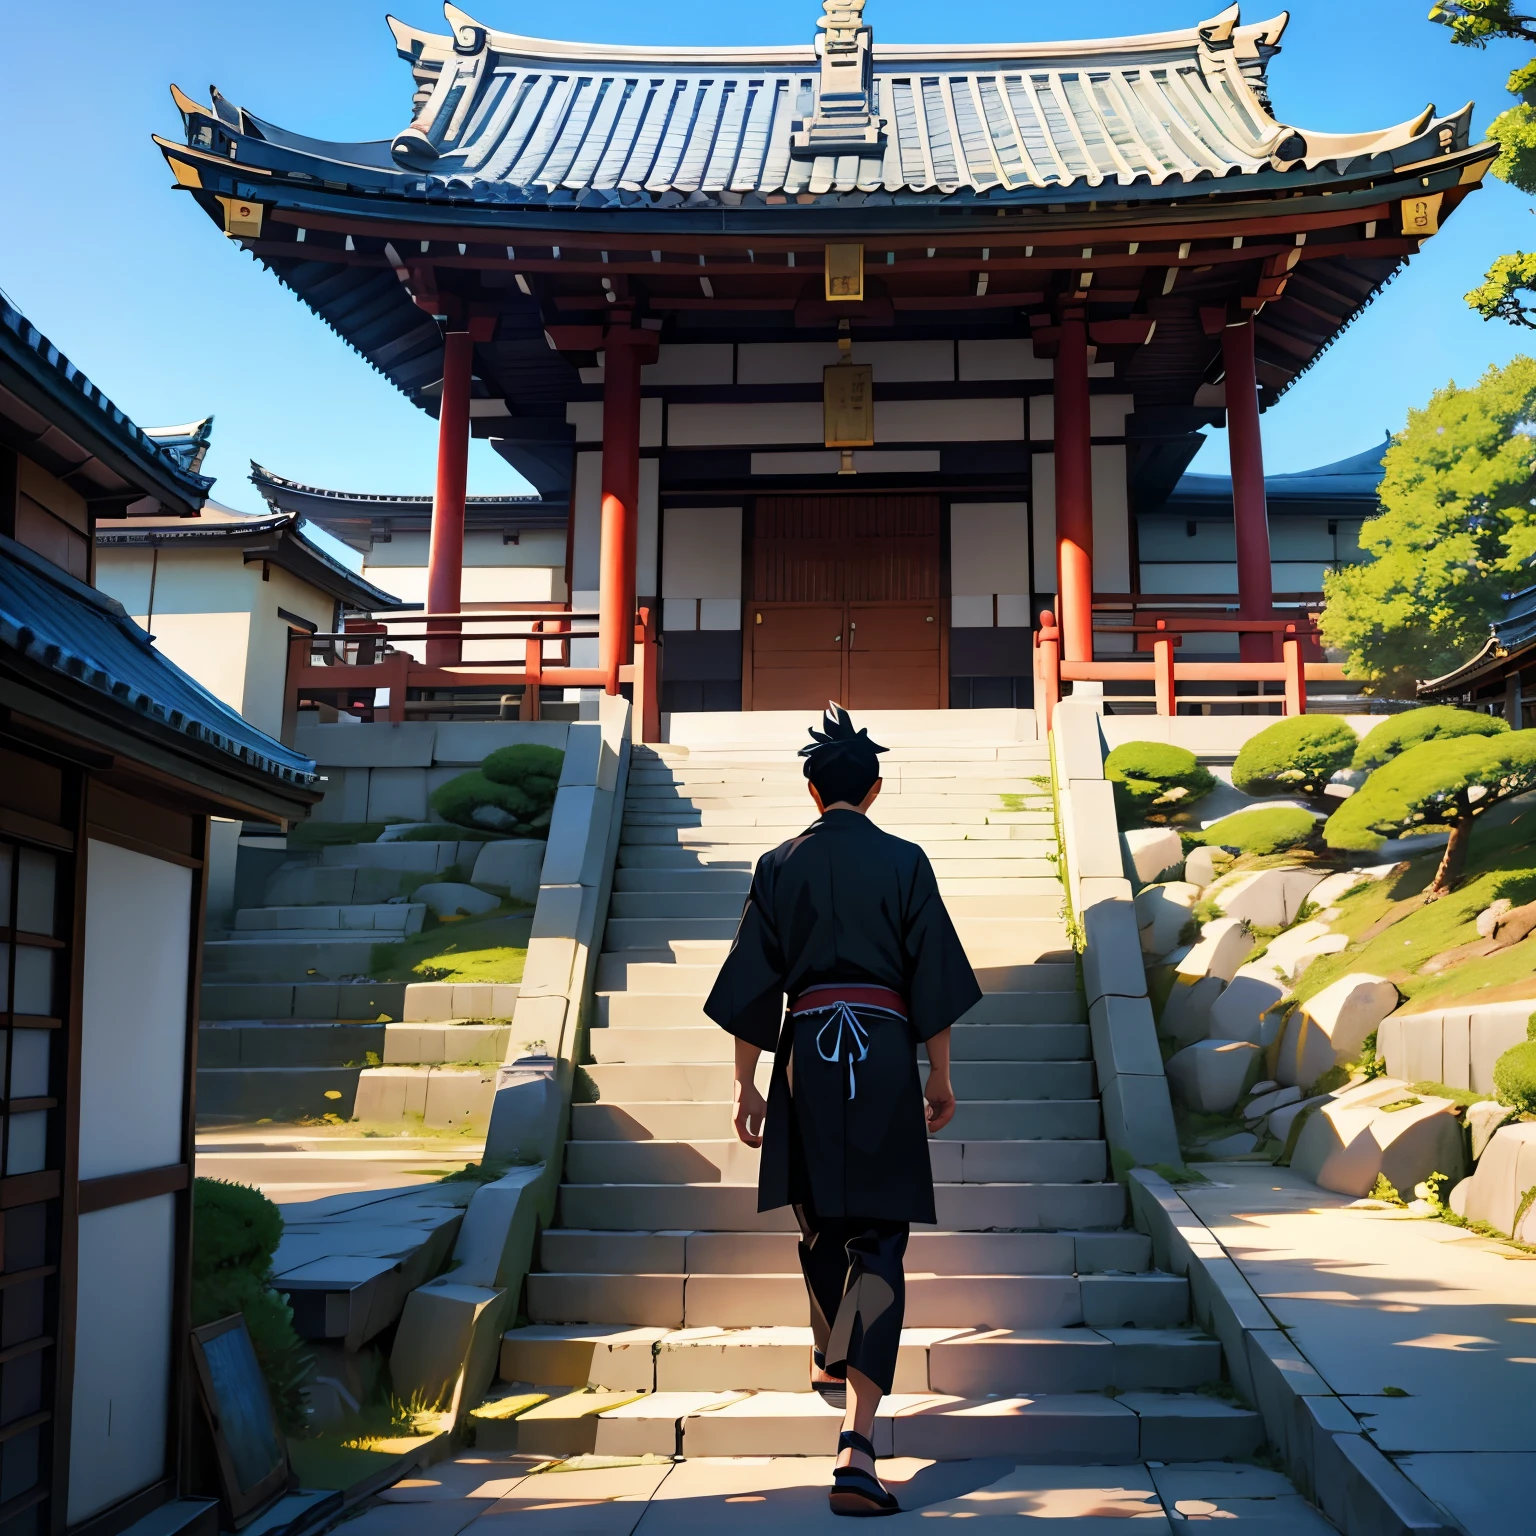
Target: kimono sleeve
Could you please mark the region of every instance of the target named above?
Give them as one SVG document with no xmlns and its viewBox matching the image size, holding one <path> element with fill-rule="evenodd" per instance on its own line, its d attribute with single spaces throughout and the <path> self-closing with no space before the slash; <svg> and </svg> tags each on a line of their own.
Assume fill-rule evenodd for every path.
<svg viewBox="0 0 1536 1536">
<path fill-rule="evenodd" d="M 773 915 L 772 895 L 773 877 L 772 854 L 760 857 L 735 939 L 703 1008 L 706 1015 L 733 1035 L 765 1051 L 776 1050 L 782 1020 L 785 965 Z"/>
<path fill-rule="evenodd" d="M 928 857 L 919 850 L 905 917 L 903 947 L 908 979 L 907 993 L 910 1021 L 919 1039 L 925 1041 L 950 1026 L 981 999 L 982 992 L 943 901 Z"/>
</svg>

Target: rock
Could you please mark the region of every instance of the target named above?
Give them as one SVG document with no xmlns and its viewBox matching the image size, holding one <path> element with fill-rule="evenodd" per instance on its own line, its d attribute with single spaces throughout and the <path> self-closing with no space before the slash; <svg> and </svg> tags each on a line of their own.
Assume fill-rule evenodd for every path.
<svg viewBox="0 0 1536 1536">
<path fill-rule="evenodd" d="M 476 860 L 471 880 L 475 886 L 528 902 L 536 901 L 547 844 L 544 840 L 526 839 L 508 839 L 486 843 Z"/>
<path fill-rule="evenodd" d="M 1153 882 L 1161 874 L 1184 863 L 1182 843 L 1178 832 L 1170 828 L 1145 828 L 1122 833 L 1122 841 L 1138 878 L 1144 885 Z"/>
<path fill-rule="evenodd" d="M 1176 981 L 1165 1002 L 1159 1022 L 1159 1032 L 1181 1047 L 1206 1038 L 1210 1031 L 1210 1014 L 1212 1006 L 1227 984 L 1218 977 L 1202 977 L 1194 980 L 1180 978 Z"/>
<path fill-rule="evenodd" d="M 1135 897 L 1136 922 L 1141 935 L 1141 947 L 1145 953 L 1162 956 L 1178 945 L 1183 928 L 1190 921 L 1191 911 L 1200 894 L 1200 888 L 1185 881 L 1146 885 Z"/>
<path fill-rule="evenodd" d="M 1299 1134 L 1291 1161 L 1292 1170 L 1323 1188 L 1356 1197 L 1367 1196 L 1381 1175 L 1399 1191 L 1412 1192 L 1414 1186 L 1436 1171 L 1459 1180 L 1465 1163 L 1461 1126 L 1456 1106 L 1450 1099 L 1414 1096 L 1404 1083 L 1379 1078 L 1338 1095 L 1309 1118 Z"/>
<path fill-rule="evenodd" d="M 1316 870 L 1297 868 L 1271 868 L 1238 877 L 1218 885 L 1210 898 L 1225 915 L 1243 919 L 1253 927 L 1284 928 L 1295 922 L 1302 905 L 1317 886 L 1322 883 L 1323 876 Z"/>
<path fill-rule="evenodd" d="M 1289 1140 L 1292 1128 L 1298 1118 L 1315 1107 L 1332 1101 L 1333 1094 L 1300 1099 L 1271 1112 L 1267 1124 L 1268 1134 L 1284 1145 Z"/>
<path fill-rule="evenodd" d="M 1184 869 L 1184 880 L 1202 889 L 1212 884 L 1226 866 L 1233 862 L 1234 855 L 1224 849 L 1207 846 L 1200 846 L 1191 851 L 1185 860 Z"/>
<path fill-rule="evenodd" d="M 1390 981 L 1364 973 L 1350 973 L 1292 1011 L 1282 1036 L 1276 1074 L 1282 1084 L 1306 1087 L 1336 1064 L 1357 1060 L 1367 1038 L 1398 1005 L 1398 991 Z"/>
<path fill-rule="evenodd" d="M 1250 1090 L 1251 1095 L 1256 1096 L 1262 1095 L 1278 1089 L 1280 1085 L 1275 1081 L 1266 1079 L 1254 1084 Z"/>
<path fill-rule="evenodd" d="M 1279 1014 L 1269 1012 L 1282 998 L 1285 990 L 1267 969 L 1264 959 L 1241 967 L 1211 1006 L 1209 1037 L 1247 1041 L 1266 1046 L 1278 1036 L 1283 1022 Z"/>
<path fill-rule="evenodd" d="M 436 917 L 479 916 L 495 910 L 500 906 L 500 899 L 472 885 L 453 882 L 435 882 L 419 886 L 414 894 L 414 900 L 425 904 Z"/>
<path fill-rule="evenodd" d="M 1178 1052 L 1166 1063 L 1166 1074 L 1179 1101 L 1198 1113 L 1223 1114 L 1230 1112 L 1238 1102 L 1250 1077 L 1259 1070 L 1262 1054 L 1257 1046 L 1243 1041 L 1199 1040 Z"/>
<path fill-rule="evenodd" d="M 1326 877 L 1311 893 L 1310 900 L 1321 908 L 1329 907 L 1344 897 L 1348 892 L 1365 883 L 1379 881 L 1387 877 L 1396 866 L 1392 864 L 1382 864 L 1376 866 L 1346 870 Z"/>
<path fill-rule="evenodd" d="M 415 822 L 400 822 L 387 825 L 375 840 L 380 843 L 417 840 L 423 832 L 429 831 L 437 836 L 454 830 L 443 823 Z"/>
<path fill-rule="evenodd" d="M 1177 975 L 1191 980 L 1214 975 L 1224 981 L 1230 980 L 1253 947 L 1252 939 L 1245 924 L 1237 918 L 1223 917 L 1206 924 L 1200 937 L 1176 965 Z"/>
<path fill-rule="evenodd" d="M 1335 952 L 1347 946 L 1347 936 L 1330 934 L 1326 924 L 1320 921 L 1309 921 L 1295 926 L 1271 940 L 1264 955 L 1255 964 L 1264 964 L 1284 980 L 1293 980 L 1317 954 Z"/>
<path fill-rule="evenodd" d="M 1513 902 L 1507 898 L 1499 898 L 1477 915 L 1476 929 L 1480 937 L 1487 939 L 1493 937 L 1497 929 L 1499 917 L 1513 908 Z"/>
<path fill-rule="evenodd" d="M 1490 1099 L 1473 1103 L 1465 1113 L 1470 1135 L 1470 1154 L 1474 1164 L 1480 1160 L 1490 1141 L 1499 1128 L 1513 1118 L 1516 1113 L 1514 1108 Z"/>
<path fill-rule="evenodd" d="M 1274 1111 L 1293 1103 L 1299 1102 L 1301 1095 L 1300 1089 L 1294 1087 L 1274 1088 L 1269 1092 L 1253 1094 L 1243 1110 L 1243 1117 L 1250 1120 L 1266 1118 Z"/>
<path fill-rule="evenodd" d="M 1484 1150 L 1473 1175 L 1453 1188 L 1450 1201 L 1451 1210 L 1469 1220 L 1485 1222 L 1501 1233 L 1513 1235 L 1525 1191 L 1536 1185 L 1536 1121 L 1507 1124 L 1496 1130 Z M 1529 1230 L 1529 1212 L 1525 1214 L 1522 1230 Z"/>
<path fill-rule="evenodd" d="M 1259 1138 L 1250 1131 L 1239 1132 L 1202 1144 L 1199 1150 L 1205 1155 L 1216 1158 L 1238 1157 L 1253 1152 L 1259 1146 Z"/>
</svg>

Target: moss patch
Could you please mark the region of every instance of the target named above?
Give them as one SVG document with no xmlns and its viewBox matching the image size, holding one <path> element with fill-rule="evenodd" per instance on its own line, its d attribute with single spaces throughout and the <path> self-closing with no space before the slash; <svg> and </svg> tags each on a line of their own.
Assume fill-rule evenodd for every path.
<svg viewBox="0 0 1536 1536">
<path fill-rule="evenodd" d="M 434 981 L 516 983 L 522 979 L 532 918 L 526 912 L 444 924 L 392 944 L 376 945 L 372 955 L 371 974 L 378 981 L 407 982 Z"/>
</svg>

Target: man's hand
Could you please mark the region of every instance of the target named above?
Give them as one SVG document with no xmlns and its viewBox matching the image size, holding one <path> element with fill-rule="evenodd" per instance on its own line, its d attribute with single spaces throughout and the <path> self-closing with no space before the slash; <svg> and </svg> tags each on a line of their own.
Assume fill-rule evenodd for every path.
<svg viewBox="0 0 1536 1536">
<path fill-rule="evenodd" d="M 757 1148 L 762 1145 L 762 1135 L 767 1109 L 764 1098 L 750 1079 L 744 1082 L 738 1078 L 734 1088 L 734 1109 L 733 1122 L 735 1131 L 740 1141 L 748 1147 Z"/>
<path fill-rule="evenodd" d="M 928 1133 L 932 1135 L 943 1129 L 953 1117 L 956 1107 L 956 1100 L 947 1071 L 941 1075 L 934 1070 L 929 1076 L 924 1088 L 925 1110 Z"/>
</svg>

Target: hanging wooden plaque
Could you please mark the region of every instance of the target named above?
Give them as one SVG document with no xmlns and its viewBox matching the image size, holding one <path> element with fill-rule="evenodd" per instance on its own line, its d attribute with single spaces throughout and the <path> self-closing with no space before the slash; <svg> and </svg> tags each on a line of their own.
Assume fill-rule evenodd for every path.
<svg viewBox="0 0 1536 1536">
<path fill-rule="evenodd" d="M 845 363 L 824 367 L 824 434 L 826 447 L 868 447 L 874 444 L 874 428 L 871 366 Z"/>
<path fill-rule="evenodd" d="M 828 244 L 825 248 L 825 298 L 829 301 L 862 301 L 864 297 L 864 248 L 862 244 L 850 243 L 846 244 Z"/>
<path fill-rule="evenodd" d="M 1400 205 L 1402 231 L 1404 235 L 1426 237 L 1438 233 L 1443 193 L 1435 192 L 1404 199 Z"/>
</svg>

